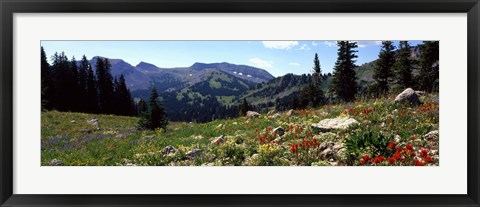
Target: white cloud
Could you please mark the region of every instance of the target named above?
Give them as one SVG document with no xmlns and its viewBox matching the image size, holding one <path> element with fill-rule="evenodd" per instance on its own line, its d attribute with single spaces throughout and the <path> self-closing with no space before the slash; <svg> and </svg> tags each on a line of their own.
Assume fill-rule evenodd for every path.
<svg viewBox="0 0 480 207">
<path fill-rule="evenodd" d="M 317 46 L 319 44 L 317 42 L 313 41 L 312 40 L 312 44 L 311 42 L 312 46 Z"/>
<path fill-rule="evenodd" d="M 242 73 L 238 73 L 238 75 L 242 76 L 244 74 Z"/>
<path fill-rule="evenodd" d="M 251 75 L 247 75 L 247 77 L 253 77 Z"/>
<path fill-rule="evenodd" d="M 298 50 L 303 50 L 307 51 L 310 50 L 310 46 L 309 48 L 307 44 L 303 44 Z"/>
<path fill-rule="evenodd" d="M 288 50 L 295 46 L 299 44 L 298 41 L 262 41 L 263 45 L 267 48 L 274 49 Z"/>
<path fill-rule="evenodd" d="M 248 60 L 256 66 L 254 67 L 265 68 L 272 68 L 273 66 L 273 61 L 269 61 L 263 60 L 259 58 L 251 58 Z"/>
<path fill-rule="evenodd" d="M 382 41 L 354 41 L 352 42 L 356 42 L 358 46 L 358 47 L 363 48 L 367 47 L 368 46 L 377 45 L 381 45 L 382 43 Z"/>
<path fill-rule="evenodd" d="M 333 47 L 337 45 L 336 41 L 324 41 L 323 43 L 329 47 Z"/>
<path fill-rule="evenodd" d="M 290 62 L 289 65 L 296 66 L 300 66 L 300 64 L 295 62 Z"/>
</svg>

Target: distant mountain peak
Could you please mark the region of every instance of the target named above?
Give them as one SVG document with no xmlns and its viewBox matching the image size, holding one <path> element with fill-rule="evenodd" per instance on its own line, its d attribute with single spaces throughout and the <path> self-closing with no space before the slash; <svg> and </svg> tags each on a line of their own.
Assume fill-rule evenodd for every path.
<svg viewBox="0 0 480 207">
<path fill-rule="evenodd" d="M 156 65 L 142 61 L 138 63 L 135 67 L 141 67 L 145 66 L 152 67 L 157 67 L 158 68 Z"/>
</svg>

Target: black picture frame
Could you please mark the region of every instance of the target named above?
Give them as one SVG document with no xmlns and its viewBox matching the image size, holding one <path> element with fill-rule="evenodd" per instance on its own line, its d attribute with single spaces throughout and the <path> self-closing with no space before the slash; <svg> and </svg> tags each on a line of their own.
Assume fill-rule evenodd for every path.
<svg viewBox="0 0 480 207">
<path fill-rule="evenodd" d="M 479 175 L 479 109 L 479 50 L 479 20 L 480 6 L 478 0 L 411 0 L 407 1 L 393 0 L 339 0 L 335 1 L 325 0 L 194 0 L 88 0 L 81 1 L 77 0 L 70 1 L 63 0 L 0 0 L 1 22 L 1 40 L 0 61 L 1 65 L 0 94 L 1 133 L 0 148 L 0 206 L 187 206 L 322 206 L 455 206 L 480 206 Z M 468 185 L 467 194 L 463 195 L 25 195 L 13 194 L 13 112 L 13 13 L 115 13 L 117 12 L 152 13 L 158 12 L 173 13 L 207 12 L 220 13 L 255 13 L 259 12 L 272 13 L 286 12 L 291 13 L 351 13 L 468 13 L 468 150 Z"/>
</svg>

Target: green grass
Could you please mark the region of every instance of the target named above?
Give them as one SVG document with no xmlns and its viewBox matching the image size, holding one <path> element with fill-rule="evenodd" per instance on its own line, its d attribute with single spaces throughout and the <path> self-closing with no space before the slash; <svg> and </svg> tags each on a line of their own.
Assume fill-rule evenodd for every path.
<svg viewBox="0 0 480 207">
<path fill-rule="evenodd" d="M 421 97 L 424 104 L 419 106 L 412 106 L 394 103 L 392 97 L 334 105 L 327 105 L 320 108 L 296 111 L 291 117 L 284 111 L 280 117 L 272 118 L 262 114 L 259 118 L 249 119 L 243 117 L 234 119 L 218 120 L 202 124 L 173 122 L 168 125 L 167 130 L 143 131 L 136 130 L 138 118 L 117 116 L 50 111 L 42 112 L 41 151 L 41 164 L 47 166 L 52 159 L 60 160 L 64 165 L 82 166 L 145 165 L 313 165 L 362 165 L 359 159 L 366 154 L 373 156 L 392 156 L 391 152 L 386 150 L 384 146 L 396 136 L 401 137 L 396 146 L 403 147 L 410 143 L 417 151 L 430 145 L 423 137 L 426 133 L 438 129 L 438 104 L 433 102 L 435 95 Z M 334 118 L 340 116 L 348 116 L 357 120 L 361 124 L 351 128 L 324 133 L 314 130 L 310 125 L 326 118 Z M 330 142 L 344 148 L 332 156 L 326 157 L 322 153 L 321 146 Z M 271 130 L 277 127 L 282 127 L 286 130 L 283 143 L 271 143 L 276 137 Z M 190 159 L 185 155 L 195 147 L 202 150 L 199 156 Z M 178 152 L 163 156 L 161 150 L 170 145 L 176 148 Z M 86 122 L 95 117 L 100 121 L 99 129 Z M 211 142 L 222 134 L 226 142 L 217 144 Z M 307 148 L 302 144 L 306 142 L 320 142 L 318 146 Z M 299 145 L 298 151 L 292 153 L 292 145 Z M 438 158 L 428 164 L 438 166 Z M 414 165 L 412 160 L 404 165 Z M 385 160 L 381 165 L 388 165 Z"/>
</svg>

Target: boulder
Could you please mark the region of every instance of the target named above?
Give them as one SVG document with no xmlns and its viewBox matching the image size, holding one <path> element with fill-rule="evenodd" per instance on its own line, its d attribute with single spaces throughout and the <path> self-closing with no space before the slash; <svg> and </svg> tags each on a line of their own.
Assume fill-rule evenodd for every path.
<svg viewBox="0 0 480 207">
<path fill-rule="evenodd" d="M 51 159 L 53 160 L 49 161 L 47 165 L 50 166 L 62 166 L 63 164 L 63 162 L 59 160 L 55 159 Z"/>
<path fill-rule="evenodd" d="M 165 155 L 172 153 L 175 153 L 177 151 L 176 148 L 175 148 L 171 145 L 170 145 L 166 146 L 166 147 L 162 149 L 162 154 Z"/>
<path fill-rule="evenodd" d="M 268 117 L 271 118 L 277 118 L 281 116 L 281 114 L 280 113 L 276 113 Z"/>
<path fill-rule="evenodd" d="M 317 123 L 310 125 L 314 128 L 319 129 L 322 131 L 328 131 L 336 129 L 345 129 L 351 127 L 351 126 L 359 124 L 360 123 L 356 120 L 352 118 L 348 117 L 336 117 L 338 118 L 328 119 L 324 119 Z"/>
<path fill-rule="evenodd" d="M 260 116 L 261 115 L 257 112 L 253 111 L 247 111 L 246 117 L 249 118 L 256 118 Z"/>
<path fill-rule="evenodd" d="M 273 128 L 273 133 L 275 133 L 279 136 L 283 136 L 285 133 L 285 129 L 282 128 L 282 127 L 278 127 L 274 129 Z"/>
<path fill-rule="evenodd" d="M 294 113 L 294 111 L 295 110 L 291 109 L 285 114 L 288 116 L 292 116 Z"/>
<path fill-rule="evenodd" d="M 265 115 L 270 116 L 271 116 L 277 112 L 275 110 L 271 110 Z"/>
<path fill-rule="evenodd" d="M 98 128 L 99 128 L 99 123 L 98 119 L 94 118 L 88 121 L 87 122 L 87 123 L 92 125 Z"/>
<path fill-rule="evenodd" d="M 201 149 L 195 148 L 191 150 L 192 151 L 187 152 L 186 156 L 190 159 L 192 159 L 196 156 L 200 155 L 202 151 Z"/>
<path fill-rule="evenodd" d="M 417 105 L 421 104 L 421 103 L 417 94 L 413 89 L 409 88 L 408 88 L 404 90 L 404 91 L 397 95 L 395 99 L 394 98 L 394 102 L 406 102 L 411 104 L 412 105 Z"/>
<path fill-rule="evenodd" d="M 435 131 L 431 131 L 424 135 L 424 138 L 429 141 L 437 141 L 439 137 L 439 131 L 437 130 L 433 130 Z"/>
</svg>

